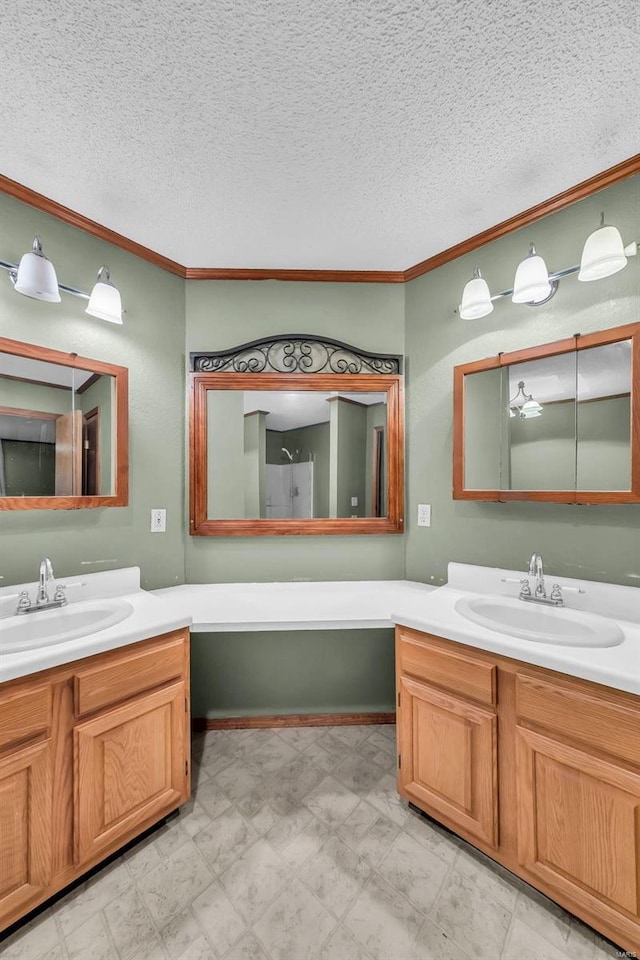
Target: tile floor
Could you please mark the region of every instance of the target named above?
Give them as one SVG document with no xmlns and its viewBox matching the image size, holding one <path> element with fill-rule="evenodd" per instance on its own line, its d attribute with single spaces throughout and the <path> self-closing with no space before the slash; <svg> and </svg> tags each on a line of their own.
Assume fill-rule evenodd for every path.
<svg viewBox="0 0 640 960">
<path fill-rule="evenodd" d="M 102 871 L 0 945 L 2 960 L 157 960 L 313 960 L 463 960 L 474 957 L 490 960 L 600 960 L 617 955 L 615 949 L 578 921 L 460 841 L 410 811 L 395 792 L 395 726 L 346 726 L 213 732 L 194 738 L 194 797 L 177 818 Z"/>
</svg>

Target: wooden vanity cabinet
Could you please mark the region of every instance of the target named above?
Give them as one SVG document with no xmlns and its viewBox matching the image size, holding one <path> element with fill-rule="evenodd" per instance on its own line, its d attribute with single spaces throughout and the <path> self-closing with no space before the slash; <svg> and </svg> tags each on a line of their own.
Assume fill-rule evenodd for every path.
<svg viewBox="0 0 640 960">
<path fill-rule="evenodd" d="M 629 951 L 640 951 L 640 697 L 505 658 L 399 626 L 396 631 L 396 663 L 398 706 L 398 788 L 401 795 Z"/>
<path fill-rule="evenodd" d="M 186 801 L 190 791 L 189 630 L 181 630 L 0 685 L 0 930 L 7 927 Z"/>
</svg>

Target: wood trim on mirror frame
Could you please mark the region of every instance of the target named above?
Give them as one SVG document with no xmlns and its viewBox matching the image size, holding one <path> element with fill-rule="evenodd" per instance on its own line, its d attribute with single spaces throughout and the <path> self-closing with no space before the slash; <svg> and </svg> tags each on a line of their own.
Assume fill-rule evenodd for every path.
<svg viewBox="0 0 640 960">
<path fill-rule="evenodd" d="M 96 374 L 113 376 L 115 384 L 114 394 L 115 410 L 113 421 L 116 433 L 115 454 L 116 459 L 115 478 L 115 491 L 113 495 L 97 496 L 66 496 L 0 497 L 0 510 L 63 509 L 128 506 L 129 460 L 128 421 L 128 368 L 121 366 L 23 342 L 0 337 L 0 352 L 84 370 L 90 370 Z"/>
<path fill-rule="evenodd" d="M 523 501 L 586 504 L 615 504 L 640 502 L 640 322 L 583 335 L 578 335 L 551 343 L 515 351 L 456 366 L 453 372 L 453 499 L 492 502 Z M 632 340 L 632 359 L 630 405 L 631 423 L 630 437 L 631 447 L 631 483 L 628 491 L 590 491 L 570 490 L 550 491 L 528 490 L 494 490 L 464 489 L 464 413 L 465 379 L 466 375 L 520 363 L 609 344 L 628 339 Z"/>
<path fill-rule="evenodd" d="M 197 536 L 345 535 L 402 533 L 404 529 L 404 403 L 403 376 L 398 374 L 234 374 L 190 373 L 189 434 L 190 534 Z M 290 392 L 305 391 L 383 392 L 387 394 L 387 437 L 386 462 L 388 475 L 387 492 L 387 517 L 287 519 L 208 519 L 207 514 L 207 391 L 212 390 L 231 390 L 285 390 Z"/>
</svg>

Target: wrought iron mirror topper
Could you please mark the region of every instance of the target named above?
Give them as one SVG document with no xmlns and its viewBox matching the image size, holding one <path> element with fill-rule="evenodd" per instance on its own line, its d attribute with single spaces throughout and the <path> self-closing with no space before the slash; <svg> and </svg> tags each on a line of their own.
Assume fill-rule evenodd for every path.
<svg viewBox="0 0 640 960">
<path fill-rule="evenodd" d="M 190 354 L 191 370 L 197 373 L 242 373 L 321 374 L 402 374 L 402 356 L 372 353 L 342 342 L 327 338 L 292 334 L 260 339 L 223 351 Z"/>
</svg>

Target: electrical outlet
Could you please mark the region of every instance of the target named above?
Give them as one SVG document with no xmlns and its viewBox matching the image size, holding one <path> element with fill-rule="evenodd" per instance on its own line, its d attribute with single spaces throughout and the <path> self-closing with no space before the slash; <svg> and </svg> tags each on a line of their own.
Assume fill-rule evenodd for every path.
<svg viewBox="0 0 640 960">
<path fill-rule="evenodd" d="M 351 496 L 351 506 L 353 507 L 357 507 L 358 505 L 358 498 L 357 496 L 353 496 L 352 498 Z"/>
<path fill-rule="evenodd" d="M 418 504 L 418 526 L 423 526 L 427 527 L 431 526 L 431 504 Z"/>
<path fill-rule="evenodd" d="M 150 531 L 156 533 L 162 533 L 166 532 L 166 509 L 160 509 L 156 508 L 151 510 L 151 516 Z"/>
</svg>

